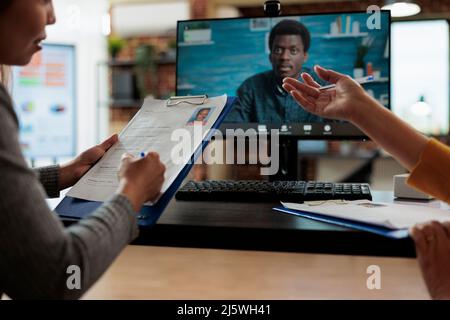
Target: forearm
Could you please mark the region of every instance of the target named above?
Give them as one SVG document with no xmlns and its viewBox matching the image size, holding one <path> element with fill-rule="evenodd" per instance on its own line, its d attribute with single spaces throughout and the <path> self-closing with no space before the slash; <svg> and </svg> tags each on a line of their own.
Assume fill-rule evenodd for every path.
<svg viewBox="0 0 450 320">
<path fill-rule="evenodd" d="M 100 277 L 128 243 L 136 237 L 138 232 L 135 214 L 125 198 L 115 197 L 87 218 L 65 230 L 62 225 L 35 193 L 33 199 L 33 206 L 29 205 L 25 208 L 10 207 L 9 211 L 4 211 L 9 216 L 0 218 L 3 229 L 0 244 L 2 252 L 2 259 L 0 263 L 2 289 L 13 299 L 76 299 L 86 292 Z M 70 275 L 67 271 L 69 266 L 76 266 L 80 268 L 80 282 L 81 288 L 74 290 L 68 289 L 67 282 Z M 25 230 L 18 234 L 16 220 L 27 221 Z M 15 213 L 12 219 L 10 212 Z"/>
<path fill-rule="evenodd" d="M 430 139 L 423 152 L 418 163 L 414 168 L 406 182 L 411 186 L 433 196 L 438 199 L 450 203 L 450 169 L 449 165 L 450 161 L 450 148 L 434 139 Z"/>
<path fill-rule="evenodd" d="M 351 119 L 354 124 L 365 133 L 378 145 L 384 149 L 403 165 L 407 170 L 412 170 L 419 160 L 421 154 L 427 144 L 429 139 L 396 116 L 369 96 L 365 96 L 359 103 Z"/>
<path fill-rule="evenodd" d="M 41 183 L 22 157 L 17 135 L 11 119 L 4 114 L 0 108 L 0 153 L 0 171 L 2 178 L 0 182 L 0 230 L 0 289 L 13 298 L 77 298 L 94 283 L 127 244 L 136 237 L 138 230 L 136 215 L 127 198 L 116 196 L 90 216 L 66 230 L 55 214 L 51 212 L 45 200 L 45 195 Z M 81 270 L 81 290 L 69 290 L 65 283 L 68 278 L 67 269 L 69 265 L 78 265 Z M 50 180 L 57 181 L 54 175 Z"/>
<path fill-rule="evenodd" d="M 129 201 L 124 197 L 116 196 L 87 218 L 65 230 L 62 224 L 53 212 L 51 212 L 44 198 L 44 191 L 36 176 L 28 167 L 21 155 L 18 144 L 9 144 L 7 147 L 4 136 L 0 140 L 0 155 L 0 170 L 2 174 L 0 189 L 2 196 L 0 200 L 0 223 L 2 231 L 0 235 L 0 288 L 12 298 L 78 298 L 96 281 L 127 244 L 136 237 L 138 229 L 135 213 Z M 73 264 L 80 268 L 81 290 L 70 290 L 66 285 L 68 277 L 67 268 Z M 59 170 L 56 166 L 52 168 L 40 168 L 44 181 L 53 181 L 52 185 L 56 185 L 57 177 L 53 174 Z"/>
<path fill-rule="evenodd" d="M 143 203 L 144 205 L 145 200 L 140 194 L 140 192 L 136 191 L 130 183 L 127 183 L 126 179 L 121 179 L 121 180 L 117 193 L 127 198 L 131 205 L 132 205 L 133 209 L 135 212 L 139 212 L 141 210 Z"/>
</svg>

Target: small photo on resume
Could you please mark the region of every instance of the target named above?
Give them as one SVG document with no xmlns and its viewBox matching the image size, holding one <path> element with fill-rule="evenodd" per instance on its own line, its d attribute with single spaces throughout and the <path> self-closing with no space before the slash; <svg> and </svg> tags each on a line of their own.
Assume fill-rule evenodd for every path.
<svg viewBox="0 0 450 320">
<path fill-rule="evenodd" d="M 209 118 L 214 108 L 206 108 L 203 107 L 196 109 L 192 116 L 190 118 L 187 123 L 187 125 L 193 125 L 196 123 L 201 123 L 202 125 L 206 125 Z"/>
</svg>

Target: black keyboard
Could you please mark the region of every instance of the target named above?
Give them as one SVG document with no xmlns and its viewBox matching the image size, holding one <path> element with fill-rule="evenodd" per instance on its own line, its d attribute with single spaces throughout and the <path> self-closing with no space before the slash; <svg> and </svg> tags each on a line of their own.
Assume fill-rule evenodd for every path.
<svg viewBox="0 0 450 320">
<path fill-rule="evenodd" d="M 370 189 L 368 184 L 362 183 L 333 183 L 329 182 L 303 181 L 254 181 L 250 180 L 240 181 L 226 181 L 209 180 L 199 182 L 189 181 L 176 193 L 176 200 L 193 201 L 218 201 L 241 202 L 271 202 L 282 201 L 299 202 L 337 199 L 350 200 L 372 200 Z"/>
</svg>

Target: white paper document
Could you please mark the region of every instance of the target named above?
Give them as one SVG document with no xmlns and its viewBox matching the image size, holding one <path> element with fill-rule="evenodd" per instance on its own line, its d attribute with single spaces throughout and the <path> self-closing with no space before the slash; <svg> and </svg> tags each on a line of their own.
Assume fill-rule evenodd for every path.
<svg viewBox="0 0 450 320">
<path fill-rule="evenodd" d="M 114 194 L 119 184 L 117 172 L 123 153 L 130 153 L 137 157 L 141 157 L 141 153 L 156 152 L 160 155 L 161 162 L 166 166 L 165 180 L 162 190 L 162 194 L 167 190 L 191 158 L 194 152 L 198 149 L 221 114 L 227 102 L 227 95 L 208 99 L 202 105 L 194 105 L 183 102 L 173 106 L 167 106 L 167 101 L 151 99 L 146 99 L 141 109 L 122 131 L 119 136 L 119 142 L 112 147 L 93 168 L 89 170 L 67 194 L 71 197 L 93 201 L 105 201 Z"/>
<path fill-rule="evenodd" d="M 392 229 L 406 229 L 420 223 L 431 221 L 450 222 L 450 211 L 441 209 L 418 205 L 410 205 L 387 203 L 379 203 L 366 200 L 359 200 L 357 201 L 342 201 L 314 202 L 301 204 L 293 203 L 281 203 L 284 207 L 289 209 L 339 218 L 360 222 L 386 227 Z"/>
</svg>

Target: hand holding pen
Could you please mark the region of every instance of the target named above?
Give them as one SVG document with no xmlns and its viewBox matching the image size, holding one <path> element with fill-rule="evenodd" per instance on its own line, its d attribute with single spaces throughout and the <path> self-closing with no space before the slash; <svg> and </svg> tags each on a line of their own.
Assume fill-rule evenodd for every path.
<svg viewBox="0 0 450 320">
<path fill-rule="evenodd" d="M 366 77 L 365 77 L 354 79 L 354 81 L 360 84 L 364 84 L 372 82 L 375 80 L 374 76 L 368 76 Z M 331 84 L 329 85 L 324 86 L 317 88 L 321 91 L 331 89 L 336 87 L 336 84 Z"/>
<path fill-rule="evenodd" d="M 158 154 L 154 152 L 148 152 L 147 154 L 141 151 L 139 158 L 132 154 L 128 153 L 123 154 L 118 173 L 120 183 L 118 192 L 123 195 L 129 200 L 133 207 L 134 211 L 138 212 L 144 203 L 148 201 L 155 201 L 159 196 L 164 180 L 165 166 L 161 161 Z"/>
</svg>

